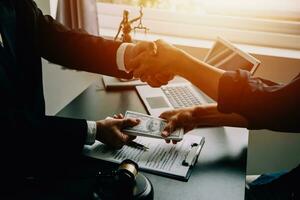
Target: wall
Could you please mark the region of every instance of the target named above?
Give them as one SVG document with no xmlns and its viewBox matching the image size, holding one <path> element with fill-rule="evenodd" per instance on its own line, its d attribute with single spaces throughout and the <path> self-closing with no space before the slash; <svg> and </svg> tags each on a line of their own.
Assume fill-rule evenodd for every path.
<svg viewBox="0 0 300 200">
<path fill-rule="evenodd" d="M 54 115 L 63 108 L 69 103 L 90 85 L 95 81 L 100 81 L 100 76 L 96 74 L 88 73 L 84 72 L 80 72 L 73 70 L 62 69 L 62 67 L 58 65 L 52 64 L 45 60 L 43 60 L 43 70 L 44 92 L 46 104 L 46 111 L 47 115 Z"/>
<path fill-rule="evenodd" d="M 249 139 L 248 158 L 248 162 L 247 174 L 259 174 L 263 172 L 272 172 L 280 170 L 290 169 L 296 167 L 300 162 L 300 134 L 284 133 L 274 132 L 266 130 L 262 130 L 258 131 L 250 131 Z M 291 59 L 274 57 L 266 56 L 260 56 L 256 55 L 256 57 L 262 61 L 262 64 L 255 75 L 278 82 L 284 83 L 294 78 L 300 71 L 300 59 Z"/>
<path fill-rule="evenodd" d="M 50 63 L 43 59 L 43 70 L 44 92 L 46 104 L 46 113 L 49 115 L 54 115 L 65 106 L 73 99 L 89 86 L 92 82 L 96 81 L 100 81 L 99 75 L 71 70 L 64 69 L 63 70 L 61 66 Z M 50 5 L 49 0 L 38 0 L 36 2 L 40 9 L 42 9 L 44 14 L 50 14 Z M 56 12 L 52 10 L 51 14 L 54 16 Z"/>
<path fill-rule="evenodd" d="M 42 13 L 49 15 L 50 13 L 50 1 L 48 0 L 34 0 L 39 8 L 44 12 Z"/>
</svg>

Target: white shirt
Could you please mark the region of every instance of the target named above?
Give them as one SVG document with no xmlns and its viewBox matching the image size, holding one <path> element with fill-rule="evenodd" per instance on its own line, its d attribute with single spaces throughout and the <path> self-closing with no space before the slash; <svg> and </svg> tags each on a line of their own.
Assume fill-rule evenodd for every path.
<svg viewBox="0 0 300 200">
<path fill-rule="evenodd" d="M 3 42 L 1 32 L 0 35 L 0 47 L 3 47 Z"/>
<path fill-rule="evenodd" d="M 128 45 L 133 45 L 129 43 L 122 43 L 119 47 L 117 51 L 116 57 L 116 61 L 118 69 L 122 71 L 126 71 L 124 59 L 125 51 Z M 87 121 L 87 135 L 86 139 L 85 144 L 90 145 L 91 145 L 95 142 L 97 130 L 97 126 L 95 121 Z M 97 131 L 100 132 L 100 130 Z"/>
</svg>

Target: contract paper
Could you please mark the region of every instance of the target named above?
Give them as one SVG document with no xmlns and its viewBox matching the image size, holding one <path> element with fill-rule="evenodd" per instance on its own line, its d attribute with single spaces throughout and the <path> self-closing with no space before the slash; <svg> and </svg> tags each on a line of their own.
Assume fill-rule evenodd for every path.
<svg viewBox="0 0 300 200">
<path fill-rule="evenodd" d="M 113 149 L 97 141 L 96 143 L 91 146 L 85 146 L 84 150 L 84 154 L 91 157 L 96 158 L 107 161 L 116 163 L 120 163 L 126 159 L 130 159 L 136 162 L 142 170 L 158 174 L 167 175 L 171 175 L 181 177 L 186 177 L 190 167 L 182 164 L 185 159 L 192 148 L 192 144 L 199 144 L 202 138 L 202 137 L 194 135 L 186 135 L 183 140 L 175 145 L 171 144 L 167 144 L 164 140 L 153 138 L 139 137 L 134 141 L 144 145 L 150 149 L 146 151 L 125 145 L 122 149 L 118 150 Z"/>
</svg>

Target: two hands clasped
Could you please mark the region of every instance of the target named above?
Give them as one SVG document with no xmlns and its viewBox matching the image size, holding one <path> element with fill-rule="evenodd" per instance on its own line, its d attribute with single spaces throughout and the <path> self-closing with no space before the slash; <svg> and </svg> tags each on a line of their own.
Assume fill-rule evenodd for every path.
<svg viewBox="0 0 300 200">
<path fill-rule="evenodd" d="M 131 44 L 127 46 L 124 55 L 124 63 L 127 72 L 132 72 L 133 76 L 140 79 L 141 81 L 146 82 L 153 87 L 159 87 L 166 84 L 173 79 L 175 70 L 170 67 L 171 63 L 177 61 L 173 58 L 180 53 L 180 50 L 161 40 L 153 42 L 140 42 L 136 44 Z M 103 120 L 97 121 L 97 130 L 96 139 L 110 146 L 117 148 L 121 148 L 122 146 L 135 139 L 137 137 L 129 136 L 122 132 L 123 128 L 136 126 L 140 121 L 137 119 L 124 119 L 123 114 L 113 116 L 115 118 L 108 118 Z M 167 137 L 175 127 L 174 125 L 175 121 L 171 121 L 162 134 L 162 136 Z M 166 119 L 170 118 L 170 113 L 166 113 L 161 116 Z M 169 143 L 171 141 L 165 140 Z"/>
<path fill-rule="evenodd" d="M 176 54 L 180 54 L 182 51 L 169 44 L 161 40 L 158 40 L 154 42 L 140 42 L 134 45 L 128 45 L 125 52 L 124 59 L 125 66 L 126 70 L 133 73 L 133 77 L 139 79 L 143 82 L 147 82 L 151 87 L 159 87 L 166 84 L 174 78 L 174 74 L 176 74 L 176 70 L 172 64 L 177 62 L 179 58 Z"/>
</svg>

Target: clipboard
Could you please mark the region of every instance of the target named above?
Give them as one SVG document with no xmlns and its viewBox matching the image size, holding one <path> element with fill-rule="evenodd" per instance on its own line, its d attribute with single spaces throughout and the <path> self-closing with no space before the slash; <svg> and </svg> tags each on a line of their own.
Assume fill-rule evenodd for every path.
<svg viewBox="0 0 300 200">
<path fill-rule="evenodd" d="M 83 150 L 84 155 L 101 160 L 119 164 L 125 159 L 129 159 L 133 160 L 138 164 L 141 171 L 143 171 L 187 182 L 192 172 L 192 169 L 197 162 L 200 154 L 205 142 L 205 138 L 198 135 L 186 134 L 183 140 L 175 145 L 165 143 L 165 141 L 161 139 L 141 137 L 138 137 L 135 141 L 149 148 L 147 151 L 128 146 L 125 145 L 122 149 L 118 150 L 112 149 L 98 141 L 91 146 L 86 145 Z"/>
</svg>

